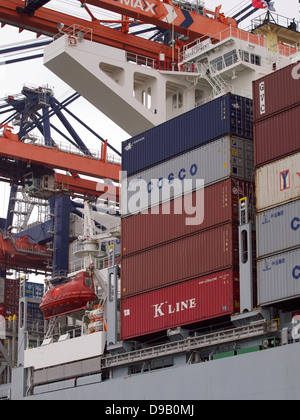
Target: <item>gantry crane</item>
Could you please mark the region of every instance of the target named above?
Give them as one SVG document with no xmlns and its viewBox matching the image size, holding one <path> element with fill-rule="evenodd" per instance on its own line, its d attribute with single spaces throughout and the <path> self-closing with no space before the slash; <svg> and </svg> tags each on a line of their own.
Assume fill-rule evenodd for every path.
<svg viewBox="0 0 300 420">
<path fill-rule="evenodd" d="M 0 169 L 0 178 L 12 185 L 7 219 L 0 234 L 0 264 L 2 268 L 10 268 L 35 272 L 68 271 L 69 222 L 71 213 L 83 216 L 71 198 L 79 198 L 96 200 L 101 197 L 102 201 L 113 201 L 116 205 L 119 201 L 119 189 L 117 185 L 119 180 L 120 164 L 119 152 L 96 133 L 94 133 L 102 142 L 99 152 L 92 152 L 81 139 L 62 111 L 66 111 L 80 123 L 79 118 L 67 109 L 67 105 L 80 96 L 75 93 L 61 103 L 54 96 L 52 90 L 47 87 L 24 86 L 21 94 L 11 95 L 3 99 L 0 106 L 1 113 L 7 117 L 0 123 L 1 164 Z M 49 200 L 52 219 L 41 224 L 38 232 L 36 227 L 32 230 L 24 229 L 16 233 L 12 234 L 12 215 L 16 213 L 15 208 L 18 187 L 35 199 Z M 70 143 L 59 143 L 51 137 L 54 130 Z M 63 124 L 67 136 L 52 122 L 53 115 Z M 44 136 L 40 138 L 36 137 L 35 128 Z M 110 156 L 107 152 L 109 146 L 115 154 Z M 19 126 L 18 134 L 14 134 L 14 126 Z M 50 242 L 54 243 L 53 248 L 45 245 Z M 85 175 L 96 179 L 94 180 L 86 179 Z M 108 183 L 100 179 L 108 179 Z M 92 132 L 91 128 L 85 127 Z"/>
</svg>

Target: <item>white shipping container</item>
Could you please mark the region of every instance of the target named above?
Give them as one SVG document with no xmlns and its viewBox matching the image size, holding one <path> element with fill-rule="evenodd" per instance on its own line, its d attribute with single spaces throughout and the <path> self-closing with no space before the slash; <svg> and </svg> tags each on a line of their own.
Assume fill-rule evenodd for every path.
<svg viewBox="0 0 300 420">
<path fill-rule="evenodd" d="M 300 246 L 300 200 L 296 200 L 296 201 L 268 210 L 258 214 L 256 220 L 257 255 L 258 259 L 268 255 L 285 251 L 291 248 Z"/>
<path fill-rule="evenodd" d="M 187 194 L 194 190 L 210 185 L 230 177 L 234 177 L 249 181 L 254 181 L 254 171 L 253 173 L 254 162 L 253 141 L 226 136 L 207 144 L 148 169 L 128 178 L 123 178 L 122 183 L 121 209 L 123 217 L 130 214 L 134 214 L 156 206 L 161 203 L 166 202 L 183 194 Z M 203 179 L 204 183 L 199 182 Z"/>
<path fill-rule="evenodd" d="M 256 170 L 256 188 L 257 210 L 260 211 L 275 207 L 300 198 L 300 152 L 261 167 Z"/>
<path fill-rule="evenodd" d="M 258 261 L 258 304 L 263 306 L 290 299 L 300 297 L 300 247 L 298 249 L 262 259 Z"/>
</svg>

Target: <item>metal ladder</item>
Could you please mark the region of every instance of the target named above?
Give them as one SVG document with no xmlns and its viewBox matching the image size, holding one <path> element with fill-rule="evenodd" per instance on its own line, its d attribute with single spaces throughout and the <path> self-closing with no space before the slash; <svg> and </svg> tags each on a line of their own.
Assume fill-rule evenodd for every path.
<svg viewBox="0 0 300 420">
<path fill-rule="evenodd" d="M 198 64 L 197 65 L 197 69 L 201 75 L 200 77 L 205 79 L 211 86 L 213 89 L 213 95 L 216 96 L 229 92 L 231 89 L 229 85 L 227 83 L 220 75 L 216 74 L 212 76 L 211 73 L 210 66 L 203 62 Z"/>
<path fill-rule="evenodd" d="M 48 339 L 52 337 L 54 330 L 57 324 L 58 318 L 58 316 L 50 319 L 48 326 L 47 331 L 45 335 L 45 339 Z"/>
</svg>

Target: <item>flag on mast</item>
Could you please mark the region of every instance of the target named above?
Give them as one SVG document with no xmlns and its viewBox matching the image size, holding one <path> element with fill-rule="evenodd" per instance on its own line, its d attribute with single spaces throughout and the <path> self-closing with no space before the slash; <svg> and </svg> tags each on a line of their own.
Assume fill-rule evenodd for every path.
<svg viewBox="0 0 300 420">
<path fill-rule="evenodd" d="M 253 7 L 257 8 L 266 9 L 269 11 L 273 11 L 274 12 L 276 11 L 274 7 L 274 2 L 269 1 L 265 0 L 252 0 Z"/>
</svg>

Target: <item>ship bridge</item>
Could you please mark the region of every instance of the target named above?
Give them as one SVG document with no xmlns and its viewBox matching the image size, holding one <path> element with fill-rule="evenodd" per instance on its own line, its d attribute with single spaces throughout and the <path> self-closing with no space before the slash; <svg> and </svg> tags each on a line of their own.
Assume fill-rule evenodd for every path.
<svg viewBox="0 0 300 420">
<path fill-rule="evenodd" d="M 184 46 L 179 52 L 178 62 L 166 62 L 163 53 L 156 59 L 117 49 L 113 47 L 95 43 L 80 36 L 80 30 L 67 28 L 56 41 L 45 48 L 44 65 L 52 71 L 132 136 L 136 135 L 192 109 L 225 93 L 230 92 L 251 98 L 253 81 L 274 71 L 274 62 L 277 69 L 288 65 L 299 50 L 300 33 L 287 27 L 294 23 L 288 19 L 285 27 L 272 23 L 259 25 L 254 32 L 242 30 L 230 25 L 221 32 L 212 36 L 208 34 L 199 38 Z M 273 26 L 277 28 L 275 42 L 270 34 L 274 34 Z M 277 47 L 270 48 L 271 37 Z"/>
</svg>

